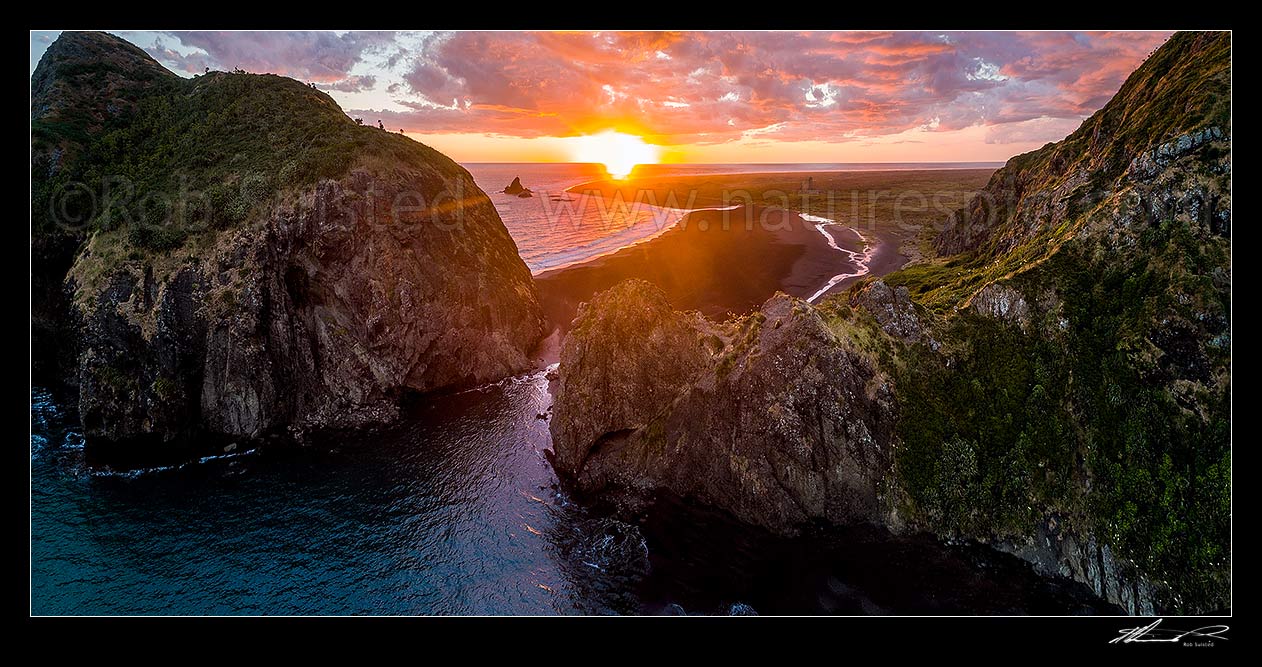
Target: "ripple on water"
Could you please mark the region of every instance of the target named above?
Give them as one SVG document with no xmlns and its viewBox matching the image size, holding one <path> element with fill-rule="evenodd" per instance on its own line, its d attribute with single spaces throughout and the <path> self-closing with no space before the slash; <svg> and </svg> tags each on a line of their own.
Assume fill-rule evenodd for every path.
<svg viewBox="0 0 1262 667">
<path fill-rule="evenodd" d="M 671 511 L 668 525 L 634 524 L 597 513 L 567 497 L 542 452 L 552 446 L 546 422 L 535 418 L 551 404 L 546 378 L 539 372 L 478 391 L 440 397 L 410 407 L 394 427 L 299 449 L 243 451 L 158 470 L 124 474 L 86 474 L 80 438 L 71 418 L 46 391 L 32 391 L 31 605 L 35 614 L 543 614 L 708 613 L 818 613 L 821 594 L 837 598 L 828 608 L 856 614 L 870 608 L 895 613 L 925 609 L 924 595 L 933 596 L 934 610 L 961 611 L 996 609 L 1080 610 L 1081 600 L 1047 588 L 1014 568 L 984 570 L 954 555 L 952 546 L 916 545 L 921 560 L 892 559 L 888 545 L 847 543 L 834 560 L 816 558 L 808 564 L 846 583 L 844 588 L 798 575 L 802 555 L 824 553 L 816 543 L 744 538 L 740 528 L 724 528 L 710 515 Z M 891 597 L 883 588 L 943 560 L 942 576 L 921 576 Z M 998 570 L 1014 583 L 1006 589 L 992 582 Z M 986 596 L 975 593 L 978 582 L 988 582 Z M 852 600 L 870 597 L 874 605 L 860 606 Z"/>
</svg>

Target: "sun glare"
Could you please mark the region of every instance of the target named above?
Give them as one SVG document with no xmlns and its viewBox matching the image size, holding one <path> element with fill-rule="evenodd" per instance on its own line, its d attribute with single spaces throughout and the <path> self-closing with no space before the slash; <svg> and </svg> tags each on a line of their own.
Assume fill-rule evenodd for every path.
<svg viewBox="0 0 1262 667">
<path fill-rule="evenodd" d="M 659 147 L 647 143 L 640 137 L 610 130 L 597 134 L 578 137 L 575 141 L 575 149 L 572 158 L 577 162 L 602 163 L 611 177 L 621 180 L 629 176 L 636 165 L 657 163 L 659 156 Z"/>
</svg>

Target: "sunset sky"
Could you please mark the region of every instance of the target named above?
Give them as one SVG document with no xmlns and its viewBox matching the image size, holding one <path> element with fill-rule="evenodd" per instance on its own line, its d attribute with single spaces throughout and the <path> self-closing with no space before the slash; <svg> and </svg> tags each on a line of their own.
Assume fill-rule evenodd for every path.
<svg viewBox="0 0 1262 667">
<path fill-rule="evenodd" d="M 399 129 L 461 161 L 574 161 L 580 135 L 616 130 L 661 146 L 661 159 L 673 162 L 814 162 L 999 161 L 1064 137 L 1109 99 L 1132 70 L 1170 35 L 1166 32 L 1093 33 L 927 32 L 154 32 L 113 31 L 141 47 L 170 69 L 185 76 L 211 69 L 277 73 L 313 83 L 333 96 L 351 115 Z M 31 70 L 57 31 L 31 32 Z"/>
</svg>

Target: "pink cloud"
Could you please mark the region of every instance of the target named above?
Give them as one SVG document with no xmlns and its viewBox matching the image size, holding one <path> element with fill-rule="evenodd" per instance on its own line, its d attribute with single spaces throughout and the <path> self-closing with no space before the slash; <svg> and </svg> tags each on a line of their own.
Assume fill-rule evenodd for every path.
<svg viewBox="0 0 1262 667">
<path fill-rule="evenodd" d="M 410 132 L 487 132 L 524 137 L 572 135 L 616 126 L 633 128 L 659 143 L 722 142 L 741 138 L 748 131 L 775 127 L 766 137 L 839 141 L 897 133 L 922 127 L 944 131 L 976 126 L 1021 125 L 988 133 L 989 141 L 1042 140 L 1038 133 L 1059 132 L 1102 106 L 1147 54 L 1166 39 L 1169 33 L 963 32 L 463 32 L 397 36 L 380 33 L 170 33 L 196 52 L 183 56 L 159 44 L 163 59 L 196 72 L 210 63 L 256 71 L 269 71 L 323 83 L 333 91 L 363 90 L 378 82 L 401 111 L 351 110 L 351 114 L 383 119 Z"/>
</svg>

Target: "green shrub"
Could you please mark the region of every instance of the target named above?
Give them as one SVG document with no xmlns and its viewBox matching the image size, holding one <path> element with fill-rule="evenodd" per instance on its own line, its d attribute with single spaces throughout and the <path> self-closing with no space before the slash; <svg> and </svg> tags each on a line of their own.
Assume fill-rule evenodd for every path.
<svg viewBox="0 0 1262 667">
<path fill-rule="evenodd" d="M 365 156 L 401 166 L 425 165 L 455 175 L 461 169 L 437 152 L 403 136 L 356 125 L 326 93 L 280 76 L 214 73 L 188 80 L 173 78 L 126 89 L 135 95 L 133 113 L 119 115 L 91 135 L 83 131 L 90 119 L 77 119 L 71 110 L 52 121 L 38 121 L 32 124 L 33 140 L 49 146 L 65 146 L 75 159 L 63 159 L 61 171 L 49 176 L 47 165 L 33 164 L 33 223 L 37 234 L 55 233 L 57 217 L 49 212 L 59 202 L 58 189 L 72 183 L 86 183 L 98 203 L 93 209 L 86 196 L 69 212 L 89 214 L 86 232 L 126 228 L 128 241 L 145 250 L 163 251 L 180 246 L 197 234 L 241 225 L 285 192 L 313 184 L 321 179 L 343 177 L 358 159 Z M 96 71 L 89 68 L 75 74 L 88 75 Z M 123 188 L 111 186 L 111 182 L 128 184 Z"/>
</svg>

